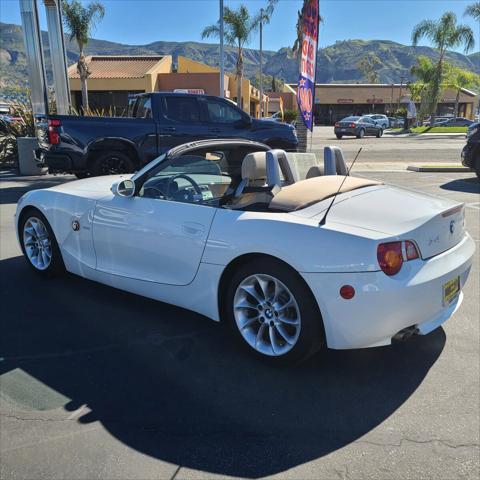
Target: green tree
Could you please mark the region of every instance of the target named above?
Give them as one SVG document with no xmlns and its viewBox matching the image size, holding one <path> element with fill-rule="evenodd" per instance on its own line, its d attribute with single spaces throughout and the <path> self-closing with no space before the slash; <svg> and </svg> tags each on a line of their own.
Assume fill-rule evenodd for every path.
<svg viewBox="0 0 480 480">
<path fill-rule="evenodd" d="M 464 16 L 470 16 L 474 18 L 475 20 L 480 22 L 480 2 L 475 2 L 467 7 L 464 13 Z"/>
<path fill-rule="evenodd" d="M 459 100 L 462 89 L 474 88 L 478 88 L 480 85 L 480 75 L 462 69 L 451 65 L 447 65 L 446 82 L 446 86 L 455 90 L 456 91 L 455 110 L 455 116 L 459 116 Z"/>
<path fill-rule="evenodd" d="M 416 63 L 411 68 L 410 72 L 417 80 L 408 84 L 407 87 L 411 94 L 413 101 L 420 102 L 420 106 L 418 114 L 418 118 L 422 119 L 431 111 L 430 86 L 435 77 L 436 71 L 436 65 L 429 57 L 423 56 L 419 56 Z"/>
<path fill-rule="evenodd" d="M 243 56 L 243 51 L 246 43 L 248 43 L 252 34 L 257 28 L 261 18 L 259 14 L 251 16 L 246 6 L 241 5 L 235 10 L 225 6 L 223 14 L 224 26 L 224 38 L 226 43 L 237 48 L 236 70 L 237 96 L 237 104 L 239 108 L 243 108 L 242 101 L 242 85 L 244 65 Z M 220 34 L 220 24 L 218 21 L 216 24 L 205 27 L 202 33 L 202 38 L 215 37 L 219 38 Z"/>
<path fill-rule="evenodd" d="M 439 20 L 435 21 L 431 20 L 423 20 L 414 27 L 412 34 L 412 43 L 415 48 L 421 39 L 425 38 L 429 39 L 438 51 L 439 56 L 434 77 L 429 84 L 429 110 L 433 122 L 435 116 L 444 78 L 444 72 L 445 54 L 447 50 L 461 46 L 463 46 L 466 53 L 474 46 L 474 37 L 472 29 L 468 25 L 457 24 L 457 16 L 452 12 L 445 12 Z"/>
<path fill-rule="evenodd" d="M 77 64 L 77 70 L 80 77 L 82 93 L 82 104 L 84 112 L 89 109 L 88 97 L 87 80 L 90 74 L 85 58 L 85 48 L 88 43 L 91 31 L 104 16 L 105 12 L 104 6 L 99 2 L 95 1 L 84 7 L 79 0 L 62 0 L 62 6 L 64 23 L 70 35 L 70 40 L 75 39 L 79 49 L 79 58 Z"/>
<path fill-rule="evenodd" d="M 377 69 L 381 64 L 378 58 L 374 54 L 370 53 L 365 56 L 358 62 L 356 66 L 362 72 L 363 76 L 368 83 L 379 83 L 379 77 Z"/>
</svg>

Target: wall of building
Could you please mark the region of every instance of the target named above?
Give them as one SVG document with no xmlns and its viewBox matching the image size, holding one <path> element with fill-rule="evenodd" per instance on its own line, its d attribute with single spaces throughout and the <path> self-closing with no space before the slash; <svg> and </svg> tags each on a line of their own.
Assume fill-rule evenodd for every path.
<svg viewBox="0 0 480 480">
<path fill-rule="evenodd" d="M 198 73 L 173 73 L 159 74 L 156 83 L 156 91 L 172 91 L 175 89 L 202 89 L 206 94 L 220 96 L 219 73 Z M 227 90 L 229 83 L 229 78 L 225 74 L 224 84 Z"/>
</svg>

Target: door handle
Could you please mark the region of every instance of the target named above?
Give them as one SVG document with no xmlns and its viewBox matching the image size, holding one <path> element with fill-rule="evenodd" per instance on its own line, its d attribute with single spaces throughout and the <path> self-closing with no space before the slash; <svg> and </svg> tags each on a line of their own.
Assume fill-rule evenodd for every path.
<svg viewBox="0 0 480 480">
<path fill-rule="evenodd" d="M 221 129 L 217 128 L 212 128 L 208 130 L 210 131 L 208 132 L 215 133 L 221 133 Z"/>
<path fill-rule="evenodd" d="M 205 229 L 204 225 L 194 222 L 184 222 L 182 225 L 182 232 L 187 235 L 200 235 L 204 233 Z"/>
<path fill-rule="evenodd" d="M 160 130 L 164 133 L 171 133 L 176 131 L 176 128 L 174 127 L 164 127 L 164 128 Z"/>
</svg>

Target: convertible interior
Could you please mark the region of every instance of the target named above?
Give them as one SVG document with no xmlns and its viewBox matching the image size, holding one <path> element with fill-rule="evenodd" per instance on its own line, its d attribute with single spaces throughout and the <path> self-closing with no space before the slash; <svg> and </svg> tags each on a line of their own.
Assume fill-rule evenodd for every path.
<svg viewBox="0 0 480 480">
<path fill-rule="evenodd" d="M 140 189 L 139 196 L 191 203 L 195 203 L 231 209 L 280 212 L 290 212 L 302 209 L 339 193 L 380 184 L 376 181 L 349 176 L 341 150 L 336 147 L 326 147 L 323 167 L 317 164 L 315 156 L 309 153 L 308 161 L 301 170 L 296 157 L 281 150 L 252 151 L 247 147 L 236 148 L 215 151 L 197 150 L 178 156 L 169 158 L 150 174 Z"/>
</svg>

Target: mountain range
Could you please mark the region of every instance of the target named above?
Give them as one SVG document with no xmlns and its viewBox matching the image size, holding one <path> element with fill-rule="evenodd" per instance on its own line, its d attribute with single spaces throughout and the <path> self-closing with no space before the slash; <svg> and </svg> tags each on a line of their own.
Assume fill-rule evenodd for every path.
<svg viewBox="0 0 480 480">
<path fill-rule="evenodd" d="M 415 48 L 387 40 L 342 40 L 319 50 L 317 66 L 317 83 L 352 83 L 365 81 L 356 64 L 365 56 L 374 57 L 377 64 L 376 68 L 381 83 L 399 83 L 402 76 L 405 81 L 411 80 L 410 69 L 419 54 L 434 58 L 438 57 L 436 51 L 429 47 L 420 47 Z M 181 55 L 214 66 L 218 66 L 218 45 L 198 42 L 178 42 L 158 41 L 144 45 L 129 45 L 91 38 L 87 46 L 87 54 L 108 55 L 157 55 L 162 54 L 176 56 Z M 28 80 L 21 25 L 0 23 L 0 51 L 1 85 L 5 86 L 10 85 L 25 86 Z M 263 51 L 264 73 L 287 82 L 296 82 L 298 67 L 297 59 L 293 57 L 291 48 L 286 47 L 276 51 Z M 464 69 L 480 74 L 480 52 L 467 55 L 455 52 L 448 52 L 446 57 L 448 61 Z M 258 71 L 259 51 L 254 49 L 246 49 L 244 53 L 244 69 L 246 78 L 254 79 Z M 236 49 L 228 46 L 225 49 L 225 66 L 227 70 L 235 72 Z M 66 38 L 66 43 L 68 64 L 74 63 L 78 57 L 78 49 L 75 43 Z M 51 72 L 47 32 L 41 31 L 45 51 L 47 76 L 51 82 Z"/>
</svg>

